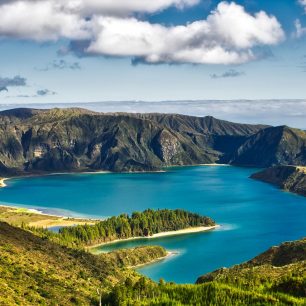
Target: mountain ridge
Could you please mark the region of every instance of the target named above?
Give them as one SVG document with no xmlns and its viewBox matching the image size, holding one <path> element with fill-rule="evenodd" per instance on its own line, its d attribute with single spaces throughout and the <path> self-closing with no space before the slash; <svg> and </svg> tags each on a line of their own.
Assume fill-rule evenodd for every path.
<svg viewBox="0 0 306 306">
<path fill-rule="evenodd" d="M 223 163 L 241 166 L 264 167 L 282 164 L 306 164 L 306 132 L 290 128 L 234 123 L 209 116 L 203 117 L 190 116 L 177 114 L 142 113 L 100 113 L 78 108 L 60 109 L 56 108 L 47 110 L 27 109 L 13 109 L 0 112 L 0 176 L 8 176 L 54 172 L 69 172 L 106 170 L 115 172 L 156 171 L 168 166 L 193 165 L 202 164 Z"/>
</svg>

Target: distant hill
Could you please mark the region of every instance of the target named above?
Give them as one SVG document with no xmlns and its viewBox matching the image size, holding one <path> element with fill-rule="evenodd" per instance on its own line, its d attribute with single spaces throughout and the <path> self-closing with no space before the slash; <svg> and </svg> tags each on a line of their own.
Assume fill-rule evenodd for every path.
<svg viewBox="0 0 306 306">
<path fill-rule="evenodd" d="M 296 193 L 301 195 L 306 196 L 306 167 L 296 166 L 276 166 L 264 170 L 259 172 L 252 175 L 251 178 L 259 180 L 276 185 L 285 190 Z"/>
<path fill-rule="evenodd" d="M 60 171 L 85 171 L 105 170 L 118 172 L 131 171 L 155 171 L 167 166 L 219 163 L 226 163 L 237 165 L 260 167 L 265 167 L 282 164 L 306 165 L 306 132 L 286 127 L 270 127 L 262 125 L 254 125 L 233 123 L 211 117 L 197 117 L 174 114 L 139 114 L 117 113 L 98 113 L 83 109 L 73 108 L 66 109 L 37 110 L 33 109 L 16 109 L 0 112 L 0 175 L 5 176 L 16 175 L 28 173 L 38 173 Z"/>
</svg>

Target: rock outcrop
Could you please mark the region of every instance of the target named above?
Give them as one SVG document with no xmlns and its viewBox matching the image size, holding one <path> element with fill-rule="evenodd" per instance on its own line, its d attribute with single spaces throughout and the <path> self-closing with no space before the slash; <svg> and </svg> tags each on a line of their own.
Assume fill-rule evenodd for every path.
<svg viewBox="0 0 306 306">
<path fill-rule="evenodd" d="M 301 195 L 306 196 L 306 167 L 298 166 L 276 166 L 264 170 L 259 172 L 252 175 L 251 178 L 259 180 L 276 185 L 285 190 L 296 193 Z"/>
</svg>

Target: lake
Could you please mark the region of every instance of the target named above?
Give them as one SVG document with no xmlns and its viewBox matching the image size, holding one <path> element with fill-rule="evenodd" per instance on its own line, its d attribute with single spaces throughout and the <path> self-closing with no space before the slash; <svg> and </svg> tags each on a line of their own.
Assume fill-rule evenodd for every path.
<svg viewBox="0 0 306 306">
<path fill-rule="evenodd" d="M 283 191 L 271 185 L 249 179 L 250 174 L 255 173 L 256 169 L 222 166 L 198 166 L 170 168 L 165 173 L 119 174 L 66 174 L 12 179 L 6 182 L 8 186 L 0 189 L 0 204 L 38 209 L 46 213 L 79 217 L 83 216 L 104 218 L 109 216 L 152 208 L 179 208 L 209 216 L 222 226 L 218 229 L 207 232 L 146 240 L 144 239 L 112 244 L 99 248 L 101 252 L 123 247 L 132 247 L 140 245 L 163 245 L 167 250 L 179 252 L 178 254 L 154 264 L 141 267 L 138 271 L 156 280 L 163 279 L 180 283 L 195 282 L 198 276 L 221 267 L 226 267 L 248 260 L 271 246 L 284 241 L 297 239 L 306 236 L 306 198 Z"/>
</svg>

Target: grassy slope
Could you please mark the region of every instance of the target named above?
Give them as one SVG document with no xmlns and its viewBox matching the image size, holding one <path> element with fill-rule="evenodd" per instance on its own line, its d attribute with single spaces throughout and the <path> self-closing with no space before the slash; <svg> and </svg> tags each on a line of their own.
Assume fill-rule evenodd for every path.
<svg viewBox="0 0 306 306">
<path fill-rule="evenodd" d="M 139 276 L 131 270 L 121 268 L 127 265 L 144 263 L 166 255 L 165 250 L 160 247 L 146 247 L 116 252 L 97 256 L 83 251 L 73 250 L 53 243 L 35 236 L 29 232 L 11 226 L 0 221 L 0 305 L 27 305 L 48 304 L 65 305 L 74 304 L 97 305 L 98 301 L 97 288 L 106 293 L 116 283 L 123 280 L 128 276 L 135 280 Z"/>
<path fill-rule="evenodd" d="M 224 268 L 200 277 L 197 281 L 198 285 L 179 285 L 162 282 L 158 285 L 147 279 L 143 278 L 135 282 L 130 282 L 123 285 L 117 285 L 111 293 L 104 300 L 105 304 L 112 305 L 306 305 L 306 238 L 302 240 L 283 244 L 281 246 L 272 248 L 248 262 L 228 269 Z"/>
<path fill-rule="evenodd" d="M 0 206 L 0 221 L 9 223 L 14 226 L 28 226 L 41 227 L 66 226 L 80 224 L 93 224 L 99 221 L 98 220 L 86 219 L 75 218 L 65 217 L 60 217 L 49 215 L 31 212 L 28 208 L 17 208 L 4 206 Z"/>
</svg>

